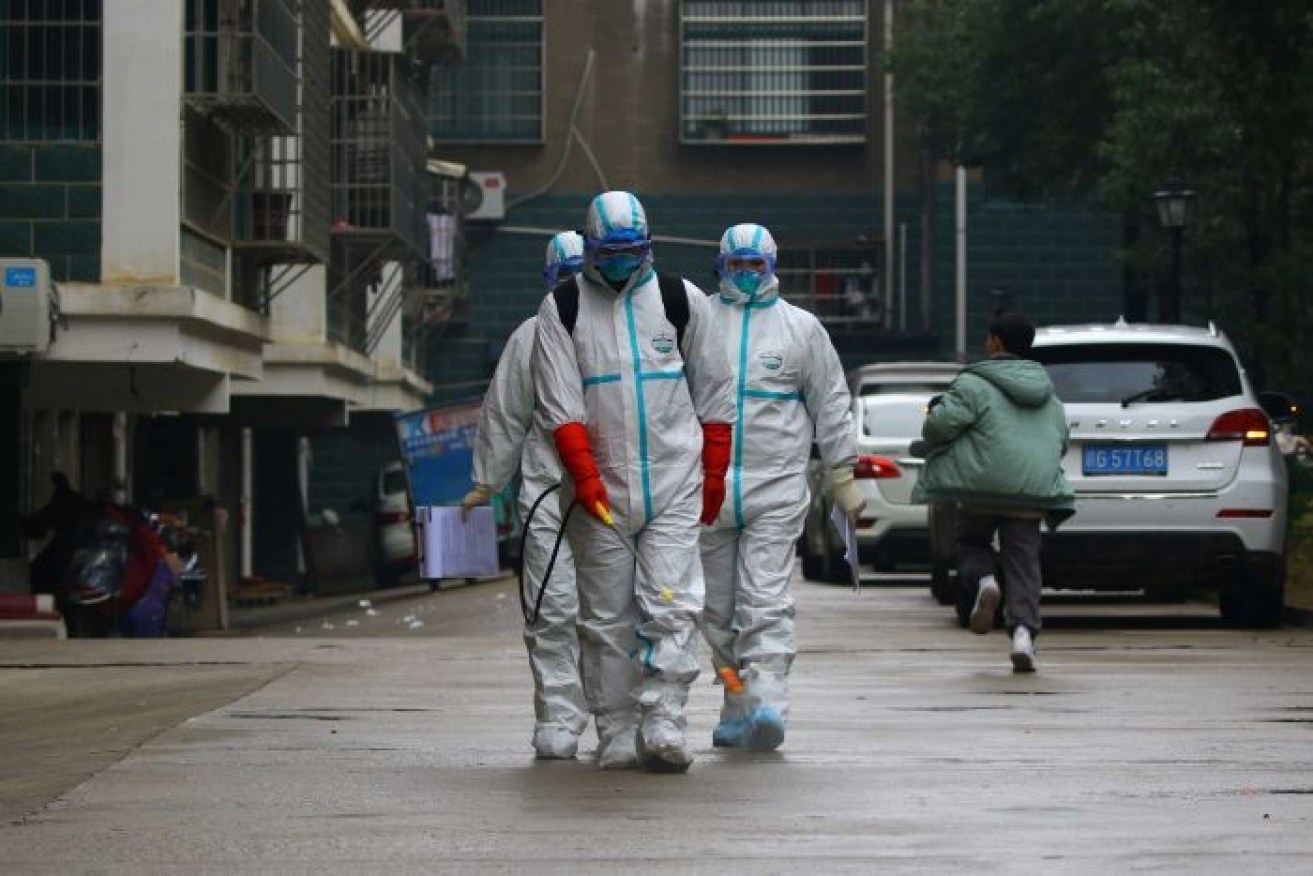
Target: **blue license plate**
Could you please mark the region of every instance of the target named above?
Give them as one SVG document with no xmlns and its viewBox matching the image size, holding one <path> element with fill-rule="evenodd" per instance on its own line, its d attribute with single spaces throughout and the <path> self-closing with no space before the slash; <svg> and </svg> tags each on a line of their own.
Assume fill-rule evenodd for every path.
<svg viewBox="0 0 1313 876">
<path fill-rule="evenodd" d="M 1110 445 L 1096 444 L 1083 446 L 1083 474 L 1088 476 L 1142 475 L 1153 476 L 1166 476 L 1168 472 L 1168 449 L 1162 444 Z"/>
</svg>

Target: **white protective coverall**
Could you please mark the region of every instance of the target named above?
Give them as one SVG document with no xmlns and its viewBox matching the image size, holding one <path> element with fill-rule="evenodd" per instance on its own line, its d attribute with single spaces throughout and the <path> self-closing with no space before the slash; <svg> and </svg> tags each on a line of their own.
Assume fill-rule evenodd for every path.
<svg viewBox="0 0 1313 876">
<path fill-rule="evenodd" d="M 703 628 L 718 672 L 727 666 L 740 673 L 745 690 L 737 695 L 726 689 L 720 723 L 712 737 L 715 745 L 742 745 L 762 751 L 782 743 L 789 710 L 787 676 L 796 652 L 793 600 L 788 586 L 795 549 L 810 501 L 806 470 L 814 438 L 827 471 L 850 471 L 857 458 L 848 387 L 840 361 L 828 334 L 815 316 L 781 299 L 773 266 L 777 246 L 765 227 L 746 223 L 728 229 L 721 243 L 721 264 L 730 253 L 759 254 L 773 265 L 754 291 L 745 293 L 722 267 L 719 294 L 713 303 L 719 338 L 728 346 L 735 379 L 737 418 L 731 461 L 726 481 L 727 498 L 714 525 L 702 533 L 701 552 L 707 586 Z"/>
<path fill-rule="evenodd" d="M 561 480 L 561 468 L 551 436 L 536 416 L 532 360 L 537 320 L 536 315 L 523 323 L 510 335 L 483 401 L 474 454 L 474 483 L 487 486 L 495 494 L 519 472 L 521 480 L 518 496 L 520 519 L 528 521 L 522 560 L 523 585 L 529 599 L 535 602 L 561 525 L 561 507 L 558 493 L 538 499 Z M 574 566 L 568 541 L 562 541 L 536 620 L 525 624 L 524 637 L 534 683 L 535 724 L 532 744 L 539 758 L 572 758 L 577 752 L 578 738 L 587 725 L 587 712 L 580 677 L 577 623 L 578 605 Z M 582 258 L 582 237 L 573 231 L 556 235 L 548 244 L 545 275 L 550 289 L 565 263 Z"/>
<path fill-rule="evenodd" d="M 607 282 L 589 253 L 578 282 L 578 306 L 573 334 L 564 326 L 553 295 L 540 308 L 534 364 L 541 412 L 550 431 L 571 423 L 583 424 L 612 509 L 614 531 L 577 506 L 569 518 L 568 532 L 577 567 L 585 691 L 599 734 L 598 762 L 604 769 L 638 766 L 640 753 L 660 750 L 669 767 L 687 768 L 684 710 L 689 687 L 699 672 L 696 633 L 705 593 L 698 548 L 702 495 L 702 423 L 733 423 L 732 375 L 708 296 L 685 281 L 689 316 L 681 347 L 667 317 L 649 252 L 626 280 Z M 594 199 L 589 209 L 585 246 L 625 231 L 648 240 L 647 221 L 638 200 L 626 192 L 609 192 Z M 643 753 L 643 763 L 652 769 L 664 768 Z M 567 472 L 565 483 L 573 499 L 573 483 Z"/>
</svg>

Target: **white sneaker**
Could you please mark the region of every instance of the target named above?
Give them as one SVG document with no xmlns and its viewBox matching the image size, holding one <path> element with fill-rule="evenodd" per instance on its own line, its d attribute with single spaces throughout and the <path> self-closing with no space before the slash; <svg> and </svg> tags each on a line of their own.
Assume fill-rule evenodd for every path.
<svg viewBox="0 0 1313 876">
<path fill-rule="evenodd" d="M 1011 659 L 1015 673 L 1026 673 L 1035 671 L 1035 652 L 1033 638 L 1027 627 L 1017 626 L 1012 635 Z"/>
<path fill-rule="evenodd" d="M 969 626 L 972 632 L 979 634 L 987 634 L 994 628 L 997 609 L 1001 598 L 1001 590 L 993 575 L 986 575 L 980 582 L 974 606 L 969 619 Z"/>
</svg>

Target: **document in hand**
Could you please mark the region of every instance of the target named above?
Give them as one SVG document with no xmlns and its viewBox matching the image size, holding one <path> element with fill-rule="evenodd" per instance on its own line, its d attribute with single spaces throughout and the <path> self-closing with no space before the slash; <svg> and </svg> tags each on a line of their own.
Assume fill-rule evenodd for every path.
<svg viewBox="0 0 1313 876">
<path fill-rule="evenodd" d="M 490 577 L 498 574 L 497 535 L 493 508 L 486 506 L 473 508 L 465 521 L 461 519 L 461 508 L 457 506 L 426 506 L 417 509 L 422 548 L 421 573 L 425 579 Z"/>
<path fill-rule="evenodd" d="M 854 525 L 838 507 L 834 506 L 831 512 L 830 521 L 844 542 L 845 548 L 844 560 L 849 564 L 854 590 L 860 590 L 861 584 L 859 566 L 859 556 Z"/>
</svg>

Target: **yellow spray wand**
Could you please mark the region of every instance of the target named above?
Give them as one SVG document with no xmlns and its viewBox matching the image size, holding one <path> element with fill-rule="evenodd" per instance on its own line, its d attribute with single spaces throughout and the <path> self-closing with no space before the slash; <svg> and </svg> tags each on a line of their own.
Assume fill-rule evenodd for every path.
<svg viewBox="0 0 1313 876">
<path fill-rule="evenodd" d="M 633 558 L 637 565 L 638 559 L 636 550 L 627 537 L 616 528 L 613 517 L 608 508 L 599 500 L 594 506 L 595 515 L 607 526 L 613 530 L 620 541 Z M 662 601 L 669 602 L 674 601 L 674 592 L 668 587 L 664 587 L 661 592 Z"/>
</svg>

